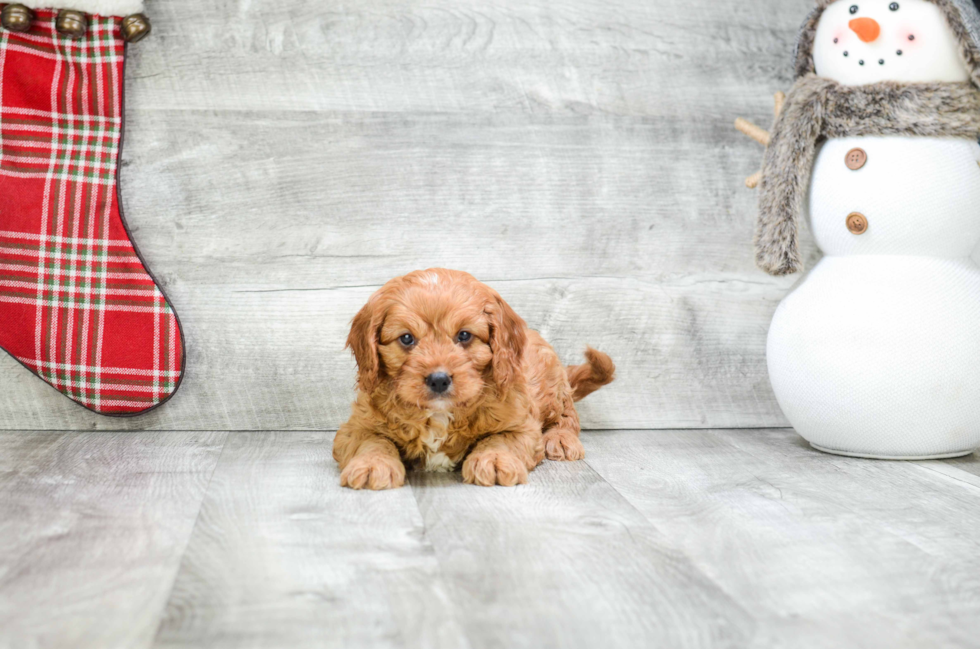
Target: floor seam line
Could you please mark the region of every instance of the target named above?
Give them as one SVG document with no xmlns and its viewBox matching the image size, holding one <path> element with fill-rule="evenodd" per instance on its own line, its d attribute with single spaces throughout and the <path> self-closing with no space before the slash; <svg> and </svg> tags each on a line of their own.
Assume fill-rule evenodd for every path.
<svg viewBox="0 0 980 649">
<path fill-rule="evenodd" d="M 668 535 L 601 473 L 590 463 L 586 457 L 583 461 L 593 472 L 597 476 L 610 488 L 648 525 L 654 530 L 680 554 L 688 561 L 691 567 L 706 580 L 712 584 L 729 599 L 732 604 L 747 614 L 748 610 L 739 602 L 738 598 L 721 583 L 711 575 L 707 573 L 691 554 L 683 547 L 672 543 Z"/>
<path fill-rule="evenodd" d="M 452 617 L 466 641 L 468 647 L 473 648 L 473 643 L 468 632 L 460 619 L 455 601 L 451 597 L 449 582 L 445 577 L 443 573 L 443 567 L 435 547 L 430 538 L 428 532 L 428 525 L 422 512 L 416 492 L 416 486 L 406 479 L 406 486 L 409 490 L 415 503 L 419 518 L 422 524 L 422 539 L 431 549 L 437 572 L 438 583 L 441 584 L 452 608 Z"/>
<path fill-rule="evenodd" d="M 972 490 L 980 491 L 980 476 L 975 476 L 971 473 L 958 468 L 954 465 L 937 460 L 931 461 L 920 461 L 912 462 L 911 464 L 927 472 L 945 477 L 967 487 Z M 938 470 L 932 462 L 937 462 L 947 470 Z M 960 477 L 960 472 L 970 478 Z"/>
<path fill-rule="evenodd" d="M 180 557 L 170 586 L 168 590 L 152 641 L 149 645 L 149 649 L 157 646 L 162 626 L 166 616 L 166 612 L 173 595 L 175 587 L 183 566 L 183 562 L 191 541 L 198 526 L 205 502 L 209 494 L 213 479 L 223 459 L 227 446 L 229 434 L 226 430 L 221 448 L 204 490 L 196 513 L 185 543 L 180 553 Z"/>
</svg>

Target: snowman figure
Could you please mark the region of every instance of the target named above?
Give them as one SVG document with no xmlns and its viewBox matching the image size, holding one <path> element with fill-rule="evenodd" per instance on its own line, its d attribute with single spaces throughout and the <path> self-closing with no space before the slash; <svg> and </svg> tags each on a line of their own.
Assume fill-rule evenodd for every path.
<svg viewBox="0 0 980 649">
<path fill-rule="evenodd" d="M 739 128 L 768 144 L 763 172 L 747 182 L 760 185 L 760 221 L 755 250 L 760 267 L 777 276 L 803 270 L 798 245 L 799 222 L 805 220 L 824 255 L 780 305 L 770 328 L 767 350 L 769 374 L 777 400 L 793 427 L 817 449 L 835 454 L 888 459 L 944 458 L 968 455 L 980 446 L 980 269 L 972 259 L 980 243 L 980 13 L 970 0 L 821 0 L 801 31 L 796 58 L 797 83 L 786 98 L 777 97 L 778 116 L 771 135 L 740 120 Z"/>
</svg>

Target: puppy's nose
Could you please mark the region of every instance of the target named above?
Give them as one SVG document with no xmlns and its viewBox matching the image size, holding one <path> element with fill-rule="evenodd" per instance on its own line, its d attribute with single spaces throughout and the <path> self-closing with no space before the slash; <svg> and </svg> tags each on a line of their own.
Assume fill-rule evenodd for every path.
<svg viewBox="0 0 980 649">
<path fill-rule="evenodd" d="M 437 372 L 426 377 L 425 382 L 431 391 L 436 394 L 443 394 L 449 389 L 452 383 L 451 377 L 446 372 Z"/>
<path fill-rule="evenodd" d="M 879 37 L 881 30 L 880 24 L 872 18 L 861 17 L 850 21 L 849 26 L 859 37 L 863 42 L 868 43 L 874 42 Z"/>
</svg>

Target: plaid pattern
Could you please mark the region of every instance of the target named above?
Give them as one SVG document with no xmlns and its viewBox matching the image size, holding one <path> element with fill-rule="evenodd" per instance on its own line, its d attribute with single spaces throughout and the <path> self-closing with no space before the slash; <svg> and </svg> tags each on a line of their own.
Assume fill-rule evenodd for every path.
<svg viewBox="0 0 980 649">
<path fill-rule="evenodd" d="M 38 11 L 31 31 L 21 34 L 0 30 L 0 346 L 56 389 L 89 409 L 104 414 L 136 414 L 157 405 L 174 393 L 182 376 L 183 352 L 178 319 L 137 255 L 121 219 L 116 188 L 116 174 L 122 125 L 123 49 L 119 18 L 93 16 L 87 36 L 76 42 L 56 33 L 54 11 Z"/>
</svg>

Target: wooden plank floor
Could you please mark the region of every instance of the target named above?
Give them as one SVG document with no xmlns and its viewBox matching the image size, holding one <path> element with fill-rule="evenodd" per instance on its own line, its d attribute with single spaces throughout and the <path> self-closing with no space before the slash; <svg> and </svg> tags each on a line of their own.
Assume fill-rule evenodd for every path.
<svg viewBox="0 0 980 649">
<path fill-rule="evenodd" d="M 977 647 L 980 620 L 980 458 L 902 464 L 838 458 L 813 452 L 790 430 L 585 432 L 586 461 L 572 464 L 545 463 L 523 487 L 486 489 L 464 485 L 458 475 L 415 474 L 403 490 L 372 494 L 341 489 L 330 453 L 332 433 L 78 433 L 0 432 L 0 648 L 40 648 L 521 647 Z"/>
</svg>

